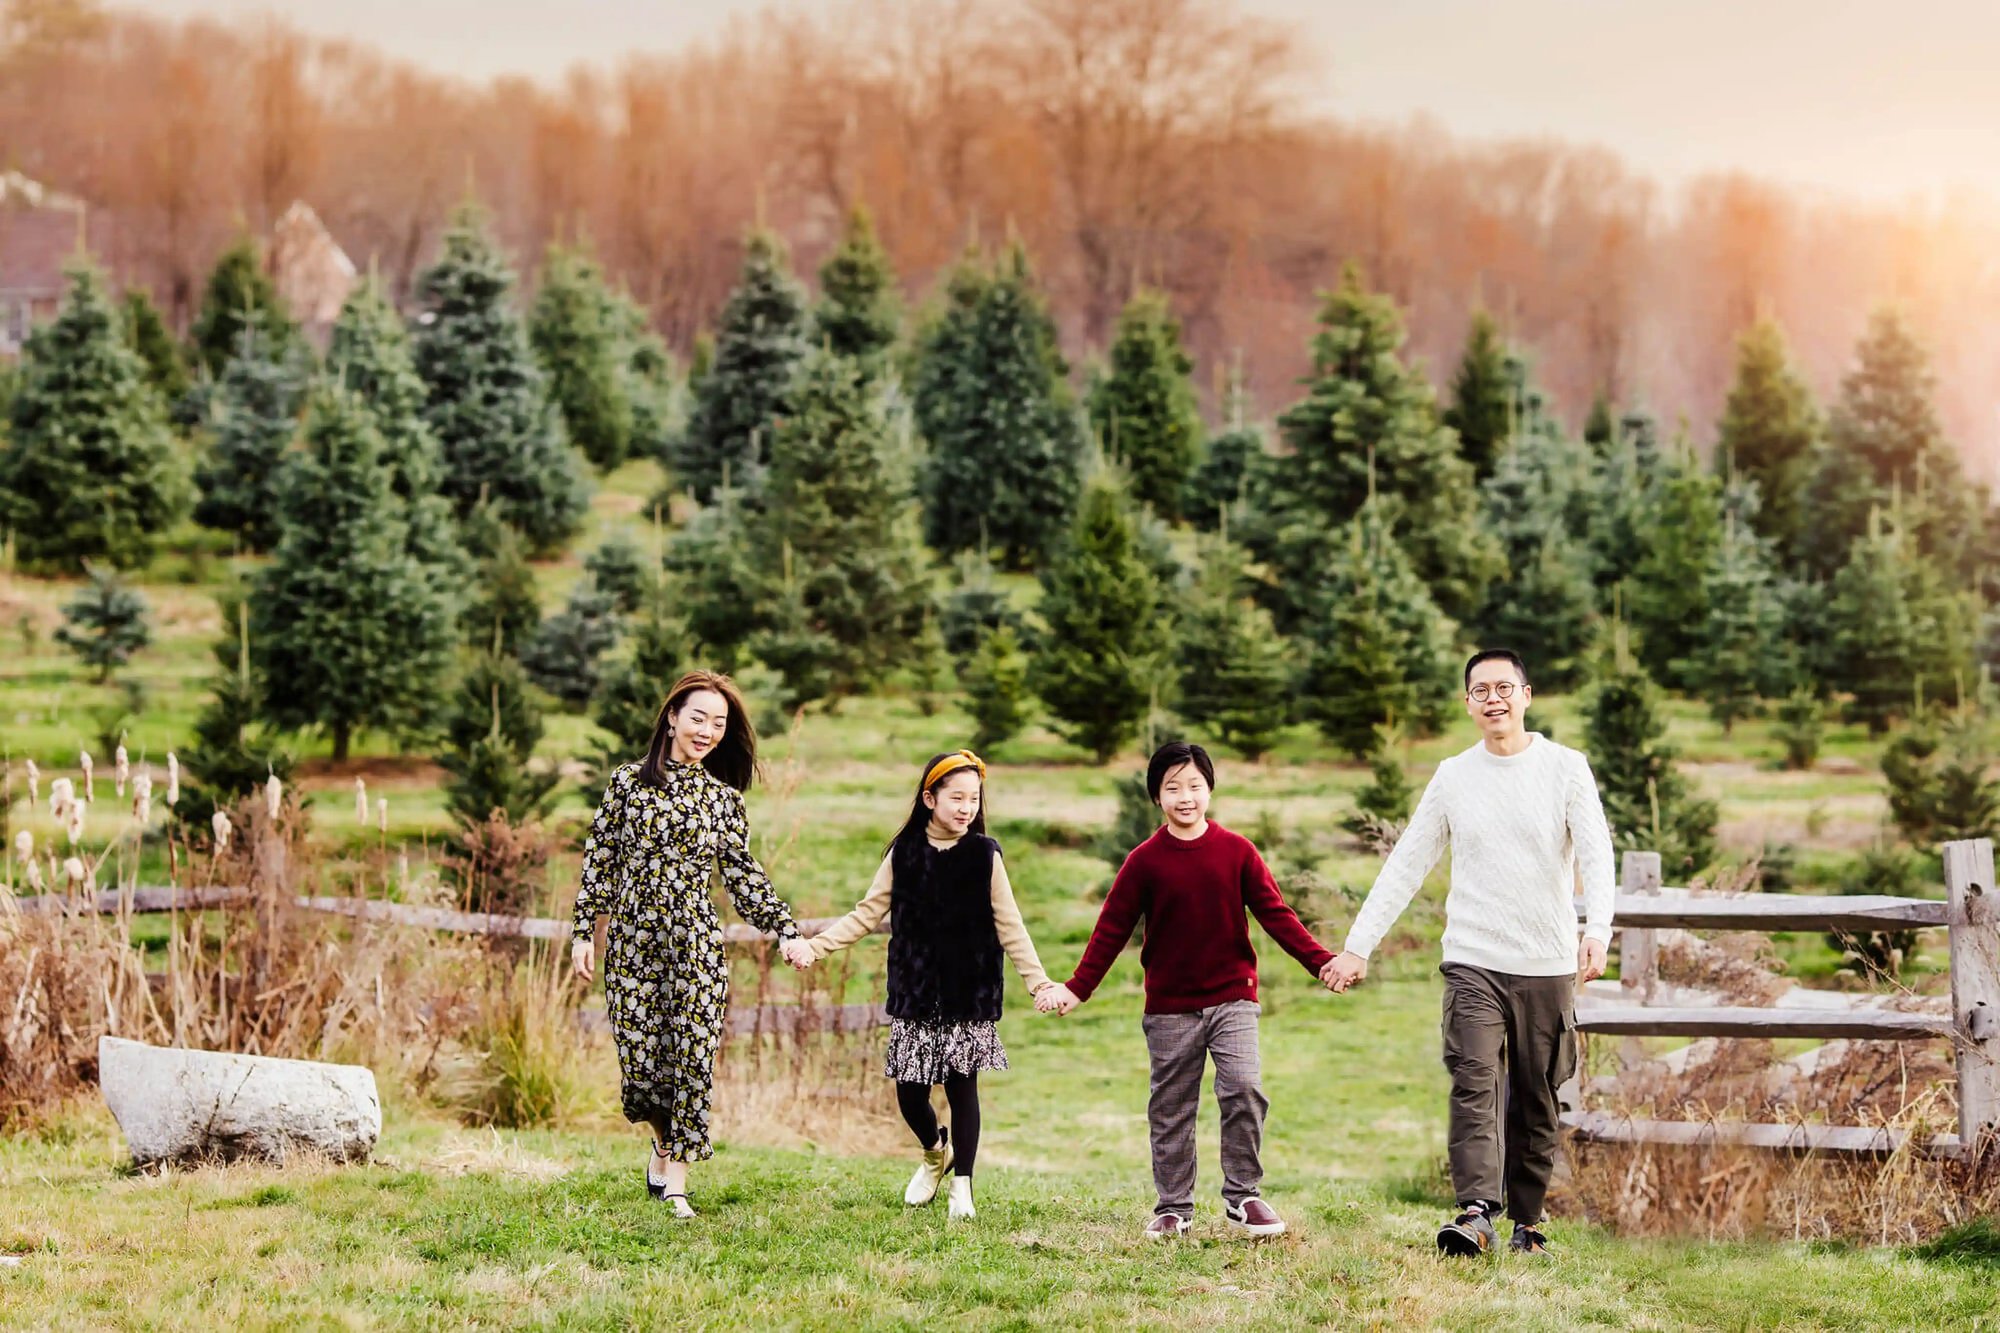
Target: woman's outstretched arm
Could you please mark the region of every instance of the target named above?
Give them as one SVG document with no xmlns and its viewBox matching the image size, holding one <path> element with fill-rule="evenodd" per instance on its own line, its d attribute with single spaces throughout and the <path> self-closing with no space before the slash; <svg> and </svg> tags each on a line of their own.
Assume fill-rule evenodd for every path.
<svg viewBox="0 0 2000 1333">
<path fill-rule="evenodd" d="M 723 799 L 722 834 L 718 847 L 718 857 L 722 881 L 738 914 L 747 922 L 763 930 L 774 932 L 782 939 L 796 938 L 798 933 L 791 909 L 777 893 L 766 873 L 750 850 L 747 814 L 742 794 L 728 789 Z"/>
</svg>

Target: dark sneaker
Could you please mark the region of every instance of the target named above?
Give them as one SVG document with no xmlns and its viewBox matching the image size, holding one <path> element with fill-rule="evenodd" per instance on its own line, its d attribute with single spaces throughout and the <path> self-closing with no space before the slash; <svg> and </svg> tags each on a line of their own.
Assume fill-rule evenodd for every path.
<svg viewBox="0 0 2000 1333">
<path fill-rule="evenodd" d="M 1437 1246 L 1441 1253 L 1454 1256 L 1475 1257 L 1488 1253 L 1497 1243 L 1497 1232 L 1483 1205 L 1475 1203 L 1468 1206 L 1451 1222 L 1442 1227 L 1437 1234 Z"/>
<path fill-rule="evenodd" d="M 1283 1234 L 1286 1229 L 1286 1223 L 1264 1200 L 1254 1197 L 1244 1201 L 1241 1205 L 1225 1205 L 1225 1212 L 1230 1224 L 1239 1230 L 1253 1237 L 1273 1236 Z"/>
<path fill-rule="evenodd" d="M 1192 1227 L 1190 1218 L 1171 1213 L 1163 1213 L 1154 1215 L 1145 1230 L 1145 1235 L 1152 1240 L 1161 1240 L 1181 1237 Z"/>
<path fill-rule="evenodd" d="M 1551 1253 L 1546 1236 L 1535 1226 L 1518 1223 L 1514 1226 L 1508 1248 L 1512 1252 L 1546 1256 Z"/>
</svg>

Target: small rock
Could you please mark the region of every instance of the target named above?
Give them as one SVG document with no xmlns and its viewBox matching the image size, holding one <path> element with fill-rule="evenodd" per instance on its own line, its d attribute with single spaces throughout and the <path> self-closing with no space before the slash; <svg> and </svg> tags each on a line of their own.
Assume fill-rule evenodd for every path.
<svg viewBox="0 0 2000 1333">
<path fill-rule="evenodd" d="M 259 1159 L 281 1163 L 304 1150 L 339 1161 L 365 1161 L 381 1133 L 381 1108 L 374 1075 L 365 1067 L 166 1047 L 107 1036 L 100 1038 L 98 1054 L 100 1088 L 130 1147 L 135 1165 Z"/>
</svg>

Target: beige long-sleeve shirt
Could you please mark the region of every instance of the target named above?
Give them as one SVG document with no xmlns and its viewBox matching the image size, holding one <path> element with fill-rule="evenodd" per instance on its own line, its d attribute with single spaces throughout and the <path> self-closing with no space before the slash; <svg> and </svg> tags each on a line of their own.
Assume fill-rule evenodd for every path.
<svg viewBox="0 0 2000 1333">
<path fill-rule="evenodd" d="M 995 854 L 992 865 L 991 902 L 998 940 L 1032 995 L 1053 984 L 1042 967 L 1013 894 L 1003 858 Z M 885 856 L 862 900 L 846 915 L 816 935 L 806 938 L 818 960 L 849 946 L 876 930 L 889 913 L 893 890 L 893 872 L 890 857 Z M 942 851 L 956 844 L 957 838 L 939 838 L 933 828 L 927 835 L 932 846 Z"/>
</svg>

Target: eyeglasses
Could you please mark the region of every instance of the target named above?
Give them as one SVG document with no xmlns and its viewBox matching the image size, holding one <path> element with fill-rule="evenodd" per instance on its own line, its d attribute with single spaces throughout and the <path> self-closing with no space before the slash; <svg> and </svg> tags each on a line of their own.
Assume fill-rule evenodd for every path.
<svg viewBox="0 0 2000 1333">
<path fill-rule="evenodd" d="M 1491 684 L 1482 683 L 1471 688 L 1468 696 L 1475 702 L 1483 703 L 1495 698 L 1505 701 L 1513 696 L 1517 688 L 1514 682 L 1503 681 Z"/>
</svg>

